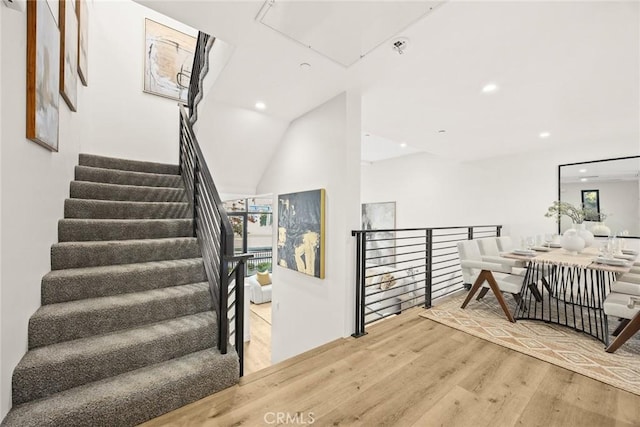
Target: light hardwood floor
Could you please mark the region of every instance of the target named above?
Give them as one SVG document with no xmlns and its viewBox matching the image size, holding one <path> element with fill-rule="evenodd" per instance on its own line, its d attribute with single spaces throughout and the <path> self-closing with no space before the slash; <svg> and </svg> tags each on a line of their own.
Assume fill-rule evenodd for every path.
<svg viewBox="0 0 640 427">
<path fill-rule="evenodd" d="M 271 302 L 262 304 L 250 304 L 250 332 L 251 340 L 244 345 L 244 373 L 247 375 L 265 368 L 271 366 Z"/>
<path fill-rule="evenodd" d="M 545 426 L 638 426 L 640 422 L 640 397 L 561 368 L 491 343 L 418 316 L 421 309 L 413 309 L 370 328 L 368 335 L 358 339 L 341 339 L 244 377 L 238 385 L 150 421 L 145 426 L 259 426 L 278 425 L 351 426 Z"/>
</svg>

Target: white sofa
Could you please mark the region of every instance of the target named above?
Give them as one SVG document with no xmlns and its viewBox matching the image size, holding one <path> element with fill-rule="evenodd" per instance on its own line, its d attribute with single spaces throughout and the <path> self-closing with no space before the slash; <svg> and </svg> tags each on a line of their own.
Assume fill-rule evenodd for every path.
<svg viewBox="0 0 640 427">
<path fill-rule="evenodd" d="M 250 285 L 250 301 L 256 304 L 261 304 L 271 302 L 272 298 L 272 284 L 261 286 L 257 279 L 257 275 L 253 275 L 245 278 L 245 282 Z"/>
</svg>

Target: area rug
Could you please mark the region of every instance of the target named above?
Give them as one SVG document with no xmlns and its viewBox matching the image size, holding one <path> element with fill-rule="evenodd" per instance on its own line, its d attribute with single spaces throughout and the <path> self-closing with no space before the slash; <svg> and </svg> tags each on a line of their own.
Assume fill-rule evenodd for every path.
<svg viewBox="0 0 640 427">
<path fill-rule="evenodd" d="M 604 344 L 587 335 L 563 326 L 548 324 L 540 321 L 520 320 L 511 324 L 505 317 L 496 299 L 488 294 L 482 301 L 472 300 L 465 310 L 460 307 L 467 293 L 445 299 L 419 315 L 477 337 L 584 375 L 640 396 L 640 333 L 635 336 L 613 354 L 609 354 L 604 351 Z M 610 334 L 619 323 L 614 319 L 609 319 Z"/>
</svg>

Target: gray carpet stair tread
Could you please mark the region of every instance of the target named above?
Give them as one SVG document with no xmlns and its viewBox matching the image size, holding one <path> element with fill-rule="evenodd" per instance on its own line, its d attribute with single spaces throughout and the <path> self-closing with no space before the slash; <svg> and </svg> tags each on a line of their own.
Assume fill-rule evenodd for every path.
<svg viewBox="0 0 640 427">
<path fill-rule="evenodd" d="M 212 309 L 212 302 L 208 282 L 197 283 L 107 297 L 80 300 L 41 306 L 29 320 L 29 349 L 130 328 L 145 324 L 206 311 Z"/>
<path fill-rule="evenodd" d="M 125 171 L 103 168 L 98 168 L 87 166 L 75 166 L 75 180 L 80 181 L 98 182 L 125 185 L 149 186 L 160 187 L 172 187 L 183 188 L 183 178 L 179 175 L 158 174 L 129 171 Z"/>
<path fill-rule="evenodd" d="M 58 242 L 85 241 L 124 240 L 169 238 L 176 237 L 189 237 L 193 235 L 193 219 L 180 218 L 166 219 L 100 219 L 68 218 L 59 220 L 58 225 Z"/>
<path fill-rule="evenodd" d="M 169 187 L 146 186 L 126 185 L 120 184 L 100 183 L 84 181 L 72 181 L 70 184 L 70 198 L 101 200 L 128 201 L 170 202 L 187 202 L 186 193 L 183 188 Z"/>
<path fill-rule="evenodd" d="M 101 241 L 71 242 L 63 242 L 52 245 L 51 252 L 51 266 L 52 270 L 89 267 L 95 266 L 127 264 L 175 259 L 196 258 L 201 256 L 197 239 L 192 237 L 181 237 L 177 238 Z"/>
<path fill-rule="evenodd" d="M 66 199 L 64 206 L 64 214 L 65 218 L 106 219 L 132 219 L 191 218 L 191 209 L 189 203 L 185 202 L 146 202 L 124 201 L 97 200 L 85 199 Z"/>
<path fill-rule="evenodd" d="M 52 394 L 123 373 L 206 349 L 215 345 L 217 332 L 215 312 L 209 311 L 164 321 L 113 333 L 70 341 L 38 348 L 27 352 L 14 371 L 13 380 L 13 405 L 20 404 L 30 400 L 42 398 Z"/>
<path fill-rule="evenodd" d="M 188 259 L 158 261 L 142 263 L 114 265 L 56 270 L 47 273 L 42 280 L 41 292 L 43 305 L 63 302 L 143 291 L 206 281 L 207 279 L 202 258 L 186 258 Z"/>
<path fill-rule="evenodd" d="M 79 156 L 79 165 L 119 170 L 163 174 L 168 174 L 177 175 L 179 172 L 179 165 L 152 162 L 131 160 L 81 153 Z"/>
<path fill-rule="evenodd" d="M 30 402 L 14 407 L 3 421 L 3 425 L 24 427 L 39 426 L 124 426 L 135 425 L 231 386 L 238 382 L 238 355 L 233 351 L 221 356 L 217 349 L 208 349 L 181 357 L 61 392 L 46 398 Z"/>
</svg>

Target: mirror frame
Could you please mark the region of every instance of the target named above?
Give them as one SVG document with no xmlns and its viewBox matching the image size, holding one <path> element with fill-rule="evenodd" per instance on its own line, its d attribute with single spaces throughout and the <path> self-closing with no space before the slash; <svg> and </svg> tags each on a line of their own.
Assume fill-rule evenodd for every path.
<svg viewBox="0 0 640 427">
<path fill-rule="evenodd" d="M 557 200 L 561 202 L 561 168 L 567 166 L 571 166 L 582 165 L 605 162 L 610 161 L 632 159 L 636 158 L 640 159 L 640 155 L 636 155 L 634 156 L 630 156 L 614 158 L 596 160 L 563 164 L 558 165 L 558 173 L 557 177 L 558 181 L 557 196 Z M 618 236 L 619 238 L 632 239 L 640 239 L 640 236 Z M 558 234 L 562 234 L 561 231 L 561 224 L 562 223 L 558 222 L 557 229 Z"/>
</svg>

